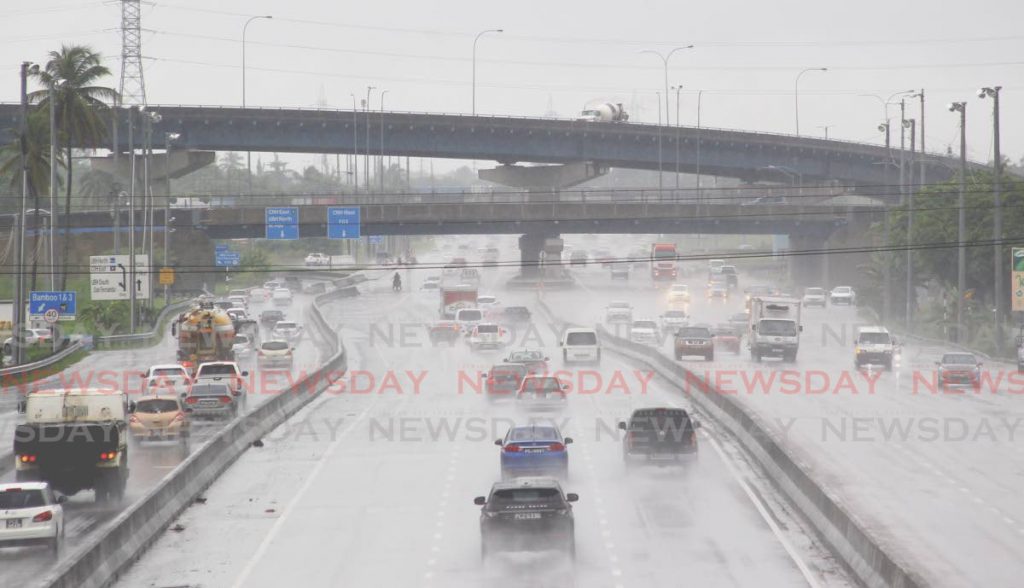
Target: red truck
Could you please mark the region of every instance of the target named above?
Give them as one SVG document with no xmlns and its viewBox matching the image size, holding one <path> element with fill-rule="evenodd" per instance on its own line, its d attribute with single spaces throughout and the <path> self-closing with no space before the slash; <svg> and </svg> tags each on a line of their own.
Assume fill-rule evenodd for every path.
<svg viewBox="0 0 1024 588">
<path fill-rule="evenodd" d="M 653 281 L 671 281 L 677 279 L 677 247 L 675 243 L 654 243 L 651 247 L 651 273 Z"/>
</svg>

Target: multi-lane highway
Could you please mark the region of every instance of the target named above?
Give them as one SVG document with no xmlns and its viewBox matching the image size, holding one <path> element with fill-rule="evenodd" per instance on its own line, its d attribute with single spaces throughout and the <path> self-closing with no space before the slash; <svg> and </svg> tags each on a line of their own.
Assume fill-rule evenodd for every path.
<svg viewBox="0 0 1024 588">
<path fill-rule="evenodd" d="M 700 461 L 689 468 L 663 468 L 626 472 L 615 425 L 638 406 L 689 406 L 675 385 L 609 353 L 599 367 L 574 370 L 606 384 L 606 394 L 572 395 L 565 411 L 547 416 L 521 412 L 506 402 L 489 403 L 470 383 L 504 356 L 499 352 L 470 352 L 464 345 L 431 347 L 422 326 L 436 319 L 438 293 L 414 290 L 422 276 L 412 272 L 412 289 L 400 294 L 368 288 L 361 298 L 331 307 L 332 319 L 342 324 L 350 359 L 347 390 L 324 394 L 243 457 L 204 494 L 205 501 L 186 510 L 177 522 L 183 530 L 166 532 L 117 585 L 303 586 L 678 586 L 682 581 L 704 586 L 851 586 L 845 575 L 738 453 L 715 433 L 711 422 L 702 430 Z M 570 478 L 565 488 L 582 496 L 575 509 L 577 548 L 576 564 L 555 553 L 507 554 L 481 562 L 477 496 L 486 494 L 498 475 L 498 449 L 492 443 L 512 425 L 533 418 L 553 418 L 576 443 L 570 445 Z M 485 269 L 485 289 L 509 303 L 533 304 L 533 294 L 498 291 L 506 273 Z M 549 325 L 539 320 L 529 345 L 546 349 L 553 369 L 563 369 Z M 609 386 L 617 377 L 628 383 L 624 389 Z M 404 329 L 406 338 L 386 336 Z"/>
<path fill-rule="evenodd" d="M 159 442 L 140 445 L 132 443 L 129 447 L 129 463 L 130 473 L 125 498 L 117 505 L 95 504 L 92 491 L 84 491 L 72 497 L 65 506 L 66 536 L 60 558 L 67 557 L 79 547 L 89 542 L 92 534 L 141 497 L 181 462 L 189 453 L 176 442 Z M 115 382 L 133 398 L 141 394 L 143 381 L 140 374 L 151 365 L 174 362 L 176 345 L 169 333 L 158 345 L 143 349 L 93 352 L 82 361 L 38 386 L 91 386 L 103 388 Z M 320 349 L 308 333 L 297 345 L 296 362 L 290 374 L 286 370 L 276 369 L 274 373 L 261 375 L 256 369 L 254 361 L 244 361 L 239 364 L 250 372 L 249 381 L 251 385 L 246 408 L 251 410 L 287 387 L 288 379 L 318 366 L 320 362 Z M 4 586 L 30 584 L 54 567 L 54 558 L 45 550 L 27 547 L 0 550 L 0 577 Z M 190 447 L 193 451 L 223 426 L 223 422 L 194 419 Z M 286 312 L 300 322 L 313 298 L 299 294 Z M 6 439 L 13 439 L 13 430 L 18 416 L 11 401 L 11 410 L 3 414 Z M 14 481 L 13 470 L 0 478 L 0 482 Z M 257 313 L 262 308 L 257 303 L 251 309 Z"/>
</svg>

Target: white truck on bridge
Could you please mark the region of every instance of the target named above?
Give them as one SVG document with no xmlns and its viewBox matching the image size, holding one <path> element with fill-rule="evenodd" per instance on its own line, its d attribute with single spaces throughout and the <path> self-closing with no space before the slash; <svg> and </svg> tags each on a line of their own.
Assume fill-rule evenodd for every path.
<svg viewBox="0 0 1024 588">
<path fill-rule="evenodd" d="M 586 106 L 577 120 L 588 122 L 627 122 L 629 117 L 621 103 L 600 103 Z"/>
<path fill-rule="evenodd" d="M 773 297 L 755 297 L 751 299 L 749 323 L 748 346 L 753 361 L 758 362 L 764 357 L 776 357 L 789 362 L 795 361 L 799 346 L 799 335 L 802 330 L 801 317 L 801 301 L 793 298 Z"/>
</svg>

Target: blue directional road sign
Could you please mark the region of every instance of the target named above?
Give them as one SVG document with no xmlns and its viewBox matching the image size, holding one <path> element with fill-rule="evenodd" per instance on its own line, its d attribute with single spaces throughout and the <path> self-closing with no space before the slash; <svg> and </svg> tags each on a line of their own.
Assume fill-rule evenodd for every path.
<svg viewBox="0 0 1024 588">
<path fill-rule="evenodd" d="M 232 267 L 239 266 L 241 254 L 232 250 L 226 245 L 217 245 L 215 248 L 215 265 L 218 267 Z"/>
<path fill-rule="evenodd" d="M 380 235 L 370 235 L 369 238 L 369 243 L 371 244 L 378 245 L 383 244 L 384 240 L 384 236 Z"/>
<path fill-rule="evenodd" d="M 271 240 L 297 240 L 299 237 L 298 218 L 298 207 L 267 207 L 265 210 L 265 238 Z"/>
<path fill-rule="evenodd" d="M 50 311 L 50 316 L 57 312 L 57 320 L 75 320 L 77 309 L 77 291 L 34 291 L 30 293 L 29 306 L 29 320 L 40 320 L 46 318 L 47 312 Z"/>
<path fill-rule="evenodd" d="M 361 228 L 360 211 L 360 207 L 328 207 L 328 239 L 356 239 L 360 238 Z"/>
</svg>

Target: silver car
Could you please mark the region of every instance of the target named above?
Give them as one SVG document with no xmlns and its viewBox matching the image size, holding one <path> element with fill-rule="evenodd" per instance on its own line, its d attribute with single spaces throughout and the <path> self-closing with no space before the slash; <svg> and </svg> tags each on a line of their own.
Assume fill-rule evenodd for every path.
<svg viewBox="0 0 1024 588">
<path fill-rule="evenodd" d="M 196 417 L 220 418 L 230 420 L 236 417 L 239 413 L 243 396 L 233 394 L 229 386 L 225 383 L 201 381 L 193 384 L 185 395 L 184 402 L 186 411 Z"/>
</svg>

